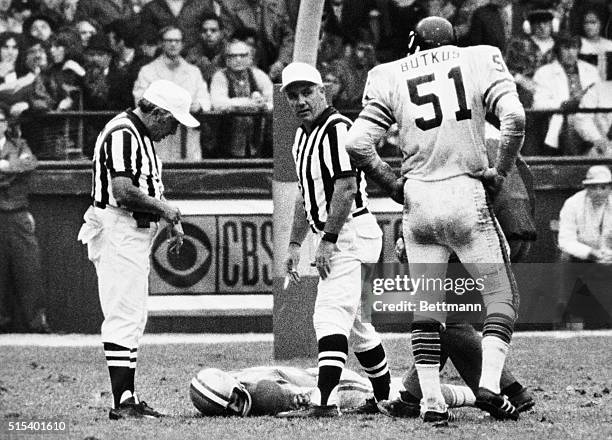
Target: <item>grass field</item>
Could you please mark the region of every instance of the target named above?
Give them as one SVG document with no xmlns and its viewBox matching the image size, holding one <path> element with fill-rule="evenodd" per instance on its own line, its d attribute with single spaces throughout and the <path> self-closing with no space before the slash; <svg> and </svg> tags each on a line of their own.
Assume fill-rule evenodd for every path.
<svg viewBox="0 0 612 440">
<path fill-rule="evenodd" d="M 313 359 L 296 359 L 289 362 L 275 362 L 272 358 L 272 343 L 268 341 L 244 343 L 235 342 L 196 344 L 144 344 L 139 351 L 138 391 L 151 406 L 170 415 L 162 420 L 127 421 L 108 421 L 108 408 L 110 400 L 108 378 L 101 346 L 64 347 L 0 345 L 0 405 L 1 439 L 10 438 L 6 430 L 8 421 L 63 420 L 70 424 L 70 434 L 18 437 L 25 439 L 41 438 L 50 440 L 62 438 L 79 439 L 234 439 L 401 439 L 439 438 L 518 439 L 612 439 L 612 377 L 610 373 L 612 336 L 606 335 L 573 335 L 560 339 L 551 335 L 515 338 L 509 362 L 515 373 L 533 392 L 538 404 L 531 412 L 522 415 L 518 422 L 496 422 L 474 408 L 457 409 L 458 419 L 447 428 L 431 428 L 416 420 L 391 419 L 381 415 L 363 417 L 351 416 L 330 420 L 287 421 L 270 417 L 248 418 L 206 418 L 199 416 L 188 397 L 189 381 L 201 367 L 208 366 L 230 369 L 277 363 L 307 367 L 316 365 Z M 399 376 L 412 362 L 408 340 L 401 336 L 385 338 L 392 374 Z M 446 367 L 444 381 L 459 382 L 454 369 Z M 355 358 L 351 356 L 348 367 L 359 370 Z"/>
</svg>

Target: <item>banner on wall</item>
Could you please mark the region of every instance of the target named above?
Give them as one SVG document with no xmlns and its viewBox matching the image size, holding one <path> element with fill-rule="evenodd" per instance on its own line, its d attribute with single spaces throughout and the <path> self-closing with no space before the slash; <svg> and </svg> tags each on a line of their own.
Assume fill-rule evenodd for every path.
<svg viewBox="0 0 612 440">
<path fill-rule="evenodd" d="M 153 244 L 151 264 L 150 291 L 152 295 L 244 294 L 271 294 L 273 281 L 272 200 L 215 200 L 211 201 L 174 201 L 183 214 L 184 243 L 179 256 L 169 253 L 167 244 L 168 232 L 166 228 L 161 229 Z M 370 204 L 371 211 L 375 214 L 384 234 L 381 261 L 393 261 L 395 241 L 401 232 L 401 207 L 388 199 L 373 199 Z"/>
</svg>

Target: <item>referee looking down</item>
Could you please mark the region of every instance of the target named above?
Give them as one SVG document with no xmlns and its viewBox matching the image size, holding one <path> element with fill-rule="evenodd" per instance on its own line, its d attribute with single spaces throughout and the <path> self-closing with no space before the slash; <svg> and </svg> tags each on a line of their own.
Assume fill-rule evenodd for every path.
<svg viewBox="0 0 612 440">
<path fill-rule="evenodd" d="M 158 221 L 162 218 L 172 225 L 169 236 L 169 251 L 178 253 L 184 237 L 179 209 L 165 201 L 161 174 L 161 163 L 156 154 L 154 144 L 177 130 L 179 122 L 188 127 L 198 127 L 198 121 L 189 114 L 191 99 L 189 93 L 178 85 L 166 80 L 154 81 L 147 89 L 135 109 L 122 112 L 109 121 L 98 136 L 93 157 L 92 206 L 86 211 L 78 239 L 88 246 L 88 257 L 93 263 L 97 272 L 99 296 L 104 319 L 100 330 L 110 376 L 113 399 L 113 406 L 109 414 L 109 419 L 140 418 L 156 418 L 162 415 L 140 400 L 134 391 L 134 383 L 137 360 L 138 342 L 144 331 L 147 315 L 148 278 L 150 266 L 150 253 L 153 240 L 159 228 Z"/>
<path fill-rule="evenodd" d="M 352 122 L 328 105 L 320 73 L 312 66 L 297 61 L 288 65 L 282 72 L 282 89 L 291 108 L 302 123 L 296 132 L 292 151 L 300 190 L 296 201 L 286 264 L 287 276 L 296 283 L 300 280 L 297 271 L 300 255 L 300 248 L 309 230 L 313 230 L 315 240 L 319 241 L 314 258 L 320 277 L 314 311 L 313 320 L 318 346 L 318 372 L 317 387 L 311 396 L 311 405 L 303 409 L 281 413 L 278 417 L 332 417 L 340 415 L 338 407 L 338 385 L 348 354 L 349 335 L 357 358 L 372 384 L 374 396 L 361 406 L 344 412 L 361 414 L 379 412 L 375 401 L 388 399 L 390 379 L 386 356 L 379 336 L 371 324 L 361 322 L 360 304 L 361 290 L 361 264 L 377 262 L 382 244 L 382 233 L 374 217 L 367 209 L 366 178 L 351 165 L 344 141 Z"/>
</svg>

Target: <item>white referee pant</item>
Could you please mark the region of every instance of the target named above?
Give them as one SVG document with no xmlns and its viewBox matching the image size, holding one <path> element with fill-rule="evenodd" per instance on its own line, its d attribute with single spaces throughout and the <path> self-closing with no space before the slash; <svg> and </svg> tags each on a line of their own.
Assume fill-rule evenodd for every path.
<svg viewBox="0 0 612 440">
<path fill-rule="evenodd" d="M 331 256 L 331 269 L 327 278 L 319 280 L 313 318 L 317 340 L 333 334 L 343 334 L 348 338 L 352 347 L 355 352 L 362 352 L 372 349 L 381 343 L 380 337 L 371 324 L 361 322 L 361 311 L 360 307 L 361 291 L 361 263 L 374 263 L 378 261 L 382 245 L 382 233 L 374 217 L 370 212 L 356 217 L 349 217 L 340 232 L 337 243 L 339 251 Z M 315 237 L 320 239 L 322 232 Z"/>
<path fill-rule="evenodd" d="M 150 228 L 137 228 L 132 213 L 118 208 L 108 206 L 104 209 L 91 206 L 84 215 L 85 222 L 79 233 L 79 240 L 88 245 L 88 257 L 94 264 L 97 274 L 100 303 L 104 317 L 101 329 L 102 341 L 132 348 L 138 346 L 138 341 L 144 331 L 147 318 L 148 279 L 149 275 L 151 246 L 158 229 L 157 223 L 152 222 Z"/>
<path fill-rule="evenodd" d="M 454 251 L 474 279 L 479 278 L 483 280 L 482 298 L 488 314 L 500 313 L 515 319 L 518 309 L 518 294 L 509 263 L 507 242 L 487 203 L 484 187 L 480 181 L 467 175 L 462 175 L 437 181 L 423 181 L 408 179 L 404 185 L 405 205 L 403 215 L 403 233 L 411 278 L 445 279 L 449 256 Z M 430 303 L 445 302 L 446 291 L 433 289 L 427 290 L 419 289 L 413 298 L 417 305 L 422 300 Z M 420 316 L 445 323 L 446 313 L 442 311 L 417 312 L 414 317 Z"/>
</svg>

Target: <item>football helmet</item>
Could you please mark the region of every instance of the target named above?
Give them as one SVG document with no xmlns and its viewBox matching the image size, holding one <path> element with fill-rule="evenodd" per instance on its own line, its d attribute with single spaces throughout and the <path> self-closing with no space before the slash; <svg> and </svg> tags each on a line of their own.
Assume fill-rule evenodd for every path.
<svg viewBox="0 0 612 440">
<path fill-rule="evenodd" d="M 229 374 L 221 370 L 214 368 L 207 368 L 201 370 L 192 380 L 190 386 L 190 397 L 195 407 L 204 415 L 210 416 L 219 415 L 234 415 L 245 416 L 250 413 L 252 401 L 251 396 L 244 386 L 235 378 Z"/>
<path fill-rule="evenodd" d="M 408 50 L 409 54 L 414 54 L 421 50 L 425 50 L 449 44 L 453 44 L 456 41 L 454 29 L 449 21 L 441 17 L 432 16 L 423 19 L 419 21 L 414 30 L 410 32 Z"/>
</svg>

